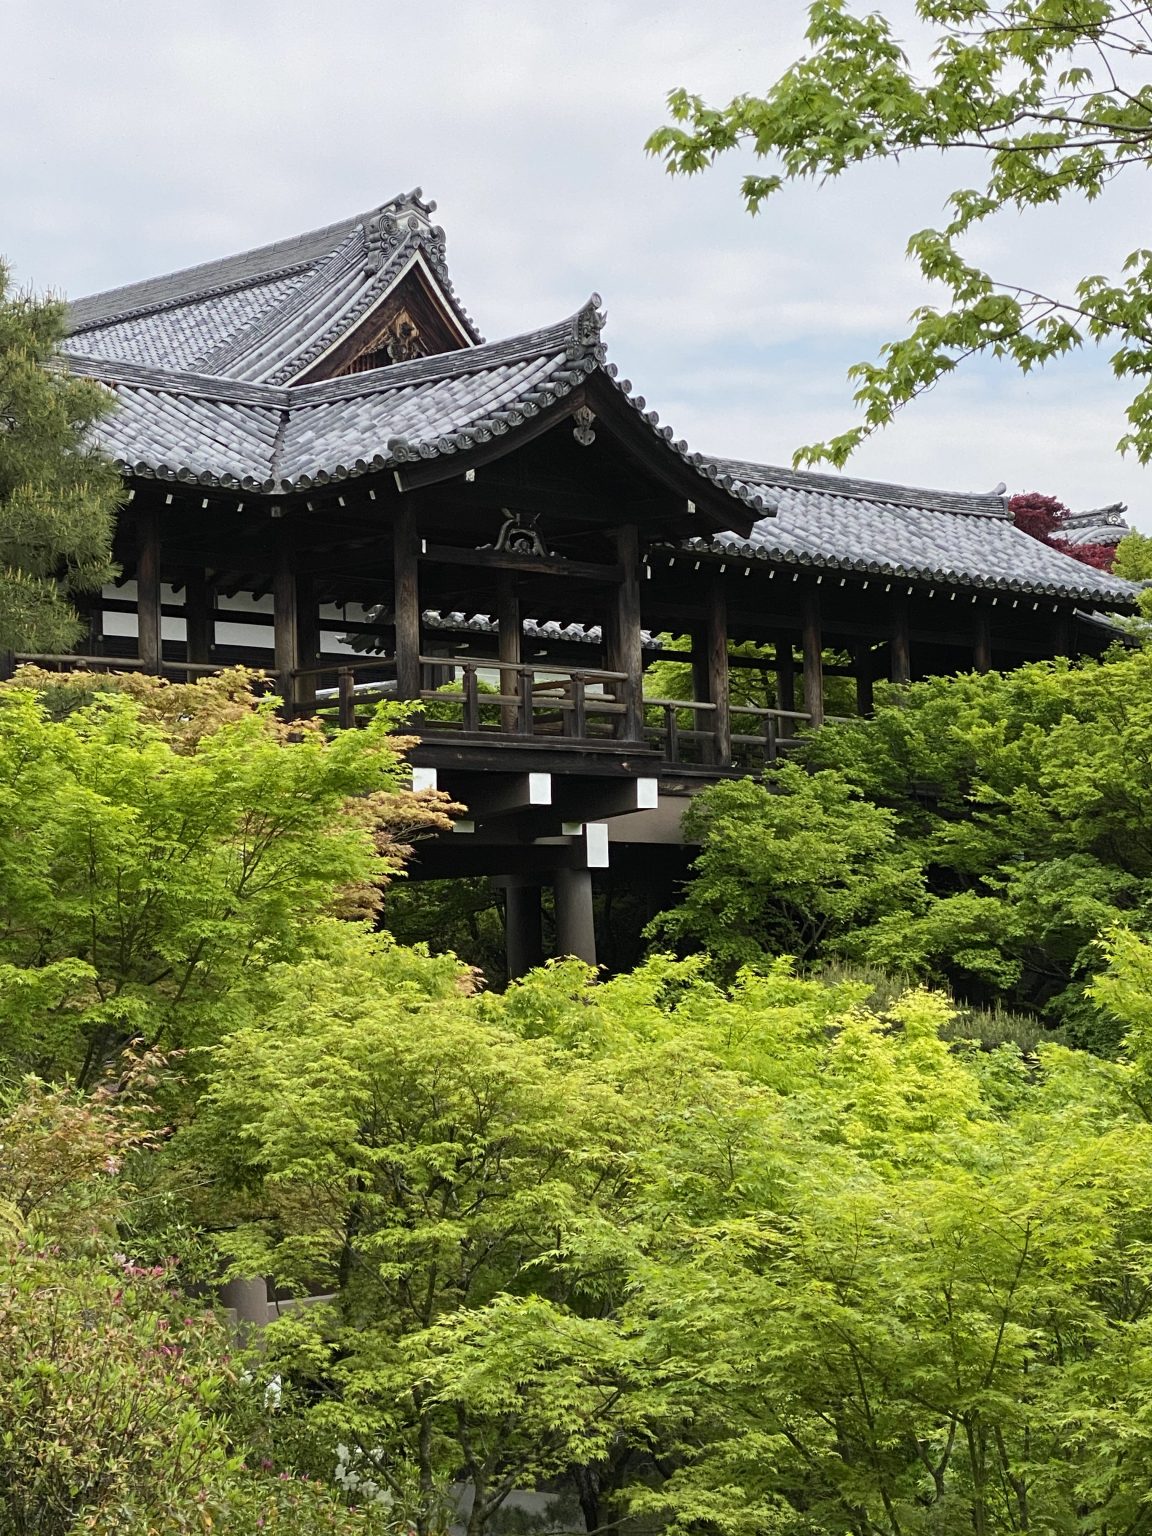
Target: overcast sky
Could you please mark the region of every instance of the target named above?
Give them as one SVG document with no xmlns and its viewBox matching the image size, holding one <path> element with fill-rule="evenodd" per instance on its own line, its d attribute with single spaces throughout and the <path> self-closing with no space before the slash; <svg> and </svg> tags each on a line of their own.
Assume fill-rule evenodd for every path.
<svg viewBox="0 0 1152 1536">
<path fill-rule="evenodd" d="M 22 282 L 75 297 L 233 252 L 359 213 L 419 184 L 437 202 L 457 291 L 485 335 L 494 339 L 563 317 L 598 290 L 608 312 L 608 351 L 649 402 L 695 449 L 786 464 L 797 445 L 841 431 L 853 418 L 846 367 L 875 353 L 927 296 L 902 253 L 908 233 L 938 220 L 946 192 L 974 173 L 943 160 L 872 168 L 831 187 L 790 190 L 753 221 L 737 195 L 743 165 L 733 158 L 692 181 L 671 178 L 642 152 L 669 88 L 683 84 L 717 100 L 766 86 L 801 49 L 805 8 L 794 0 L 588 0 L 568 6 L 548 0 L 409 0 L 199 0 L 177 7 L 150 0 L 2 0 L 5 86 L 0 98 L 0 247 Z M 954 489 L 1044 490 L 1080 509 L 1124 499 L 1137 523 L 1152 532 L 1152 473 L 1116 455 L 1125 398 L 1101 355 L 1090 351 L 1031 380 L 989 363 L 958 373 L 853 458 L 851 473 Z M 1076 206 L 998 224 L 977 252 L 1000 275 L 1039 284 L 1115 268 L 1128 250 L 1147 243 L 1147 182 L 1133 179 L 1091 210 Z"/>
</svg>

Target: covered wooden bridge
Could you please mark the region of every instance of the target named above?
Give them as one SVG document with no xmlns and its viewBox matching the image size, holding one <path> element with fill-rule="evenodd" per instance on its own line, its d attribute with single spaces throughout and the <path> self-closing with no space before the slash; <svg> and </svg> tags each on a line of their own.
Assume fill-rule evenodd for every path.
<svg viewBox="0 0 1152 1536">
<path fill-rule="evenodd" d="M 255 251 L 83 300 L 72 306 L 71 368 L 104 381 L 119 401 L 102 432 L 130 487 L 115 547 L 124 578 L 92 605 L 85 664 L 184 675 L 240 662 L 268 669 L 291 712 L 329 711 L 346 727 L 379 696 L 423 701 L 414 771 L 470 807 L 456 832 L 422 848 L 415 876 L 490 875 L 506 884 L 511 971 L 538 959 L 540 885 L 554 886 L 560 950 L 594 958 L 592 871 L 644 878 L 679 866 L 679 812 L 698 784 L 761 766 L 831 711 L 870 710 L 874 681 L 1015 665 L 1030 658 L 1102 648 L 1110 638 L 1100 619 L 1134 607 L 1133 589 L 1019 533 L 1000 494 L 961 496 L 712 458 L 688 451 L 607 360 L 598 297 L 559 324 L 485 344 L 451 289 L 441 232 L 418 191 L 354 219 Z M 662 697 L 644 675 L 660 658 L 682 661 L 692 697 Z"/>
</svg>

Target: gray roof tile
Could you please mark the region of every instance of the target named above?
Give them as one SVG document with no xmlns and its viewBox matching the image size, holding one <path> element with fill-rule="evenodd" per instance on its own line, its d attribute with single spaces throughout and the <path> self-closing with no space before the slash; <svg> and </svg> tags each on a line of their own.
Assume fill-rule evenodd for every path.
<svg viewBox="0 0 1152 1536">
<path fill-rule="evenodd" d="M 746 487 L 759 490 L 776 514 L 757 524 L 748 540 L 728 534 L 711 541 L 694 541 L 698 547 L 793 566 L 805 566 L 961 585 L 1065 596 L 1117 606 L 1133 606 L 1138 590 L 1133 584 L 1086 565 L 1018 530 L 1002 495 L 969 495 L 921 490 L 824 473 L 799 471 L 740 461 L 717 461 Z"/>
</svg>

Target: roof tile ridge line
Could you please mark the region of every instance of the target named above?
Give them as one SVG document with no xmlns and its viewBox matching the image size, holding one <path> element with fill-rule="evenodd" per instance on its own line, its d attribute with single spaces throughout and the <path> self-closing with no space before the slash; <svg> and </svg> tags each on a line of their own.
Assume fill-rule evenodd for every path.
<svg viewBox="0 0 1152 1536">
<path fill-rule="evenodd" d="M 412 248 L 417 242 L 409 234 L 392 250 L 387 261 L 382 264 L 349 306 L 343 309 L 319 336 L 314 336 L 306 348 L 280 363 L 266 380 L 270 383 L 286 384 L 320 358 L 343 336 L 348 335 L 373 308 L 384 300 L 404 275 L 416 254 Z M 356 259 L 363 260 L 366 254 L 364 250 Z M 282 318 L 289 318 L 288 310 Z"/>
<path fill-rule="evenodd" d="M 718 535 L 711 538 L 696 536 L 675 542 L 659 541 L 649 546 L 654 550 L 675 555 L 689 551 L 746 560 L 842 571 L 870 578 L 875 575 L 969 589 L 1039 593 L 1046 596 L 1075 595 L 1095 602 L 1107 597 L 1121 601 L 1128 595 L 1102 587 L 1093 588 L 1007 577 L 968 577 L 933 567 L 909 566 L 877 558 L 818 555 L 762 545 L 754 546 L 738 535 Z M 1104 572 L 1096 573 L 1115 582 L 1125 581 Z M 1084 564 L 1069 556 L 1073 565 Z"/>
<path fill-rule="evenodd" d="M 358 225 L 350 231 L 347 237 L 321 261 L 308 264 L 313 268 L 311 278 L 302 283 L 281 301 L 250 323 L 255 327 L 249 336 L 247 326 L 238 334 L 218 343 L 198 361 L 219 372 L 230 364 L 240 361 L 279 324 L 283 324 L 302 311 L 330 284 L 348 271 L 362 256 L 354 236 L 362 226 Z M 278 382 L 273 378 L 262 382 Z"/>
<path fill-rule="evenodd" d="M 578 312 L 555 324 L 511 337 L 414 359 L 379 369 L 291 387 L 291 399 L 301 404 L 326 404 L 357 395 L 390 392 L 415 385 L 435 382 L 538 356 L 542 357 L 571 343 L 574 325 L 590 306 L 586 305 Z M 603 350 L 600 345 L 582 350 L 571 362 Z"/>
<path fill-rule="evenodd" d="M 420 249 L 425 258 L 433 276 L 440 286 L 451 307 L 474 344 L 482 344 L 485 338 L 458 296 L 447 265 L 446 234 L 441 226 L 433 226 L 419 236 Z"/>
<path fill-rule="evenodd" d="M 927 485 L 903 485 L 896 481 L 873 481 L 846 475 L 841 477 L 818 470 L 799 470 L 778 464 L 759 464 L 751 459 L 718 458 L 713 461 L 726 466 L 739 479 L 741 470 L 763 470 L 762 488 L 778 487 L 792 488 L 808 496 L 819 491 L 829 496 L 841 496 L 848 501 L 865 501 L 878 507 L 907 507 L 915 511 L 937 511 L 954 515 L 1009 520 L 1008 499 L 997 492 L 964 492 L 960 490 L 937 490 Z"/>
<path fill-rule="evenodd" d="M 818 482 L 828 494 L 883 504 L 904 505 L 942 512 L 949 508 L 931 505 L 931 500 L 962 503 L 973 509 L 973 514 L 1009 518 L 1007 494 L 954 491 L 846 476 L 841 478 L 830 472 L 794 468 L 719 455 L 707 455 L 711 462 L 737 472 L 741 469 L 766 471 L 763 485 L 785 484 L 790 480 L 797 482 L 797 489 L 816 489 L 815 485 L 808 487 L 803 482 Z M 900 499 L 869 494 L 869 490 L 897 492 Z M 923 501 L 913 500 L 917 497 L 929 498 Z M 993 502 L 999 510 L 992 512 Z M 774 476 L 784 477 L 778 482 Z"/>
<path fill-rule="evenodd" d="M 282 279 L 297 272 L 307 271 L 315 262 L 306 261 L 275 269 L 266 273 L 253 275 L 187 294 L 140 305 L 123 311 L 113 311 L 99 319 L 81 322 L 67 334 L 73 337 L 97 329 L 219 297 Z M 84 304 L 86 300 L 76 300 L 75 305 Z"/>
<path fill-rule="evenodd" d="M 280 416 L 269 457 L 269 476 L 273 492 L 280 487 L 280 465 L 282 461 L 291 414 L 291 408 L 286 404 L 281 408 Z M 290 489 L 290 482 L 285 482 L 285 488 Z"/>
<path fill-rule="evenodd" d="M 63 356 L 69 370 L 103 383 L 119 383 L 166 393 L 234 401 L 275 409 L 285 408 L 292 403 L 294 392 L 264 383 L 231 379 L 225 376 L 170 369 L 156 365 L 104 358 L 85 354 L 68 353 Z"/>
<path fill-rule="evenodd" d="M 161 274 L 83 296 L 72 302 L 77 305 L 112 299 L 119 295 L 146 288 L 177 278 L 190 278 L 199 273 L 206 273 L 256 255 L 270 256 L 282 252 L 287 255 L 311 241 L 342 232 L 341 245 L 348 234 L 361 226 L 379 210 L 373 209 L 299 234 Z M 314 255 L 288 264 L 292 266 L 311 266 L 322 257 Z M 257 281 L 273 277 L 283 269 L 273 268 L 257 277 Z M 192 292 L 175 301 L 179 303 L 187 302 L 200 294 Z M 144 308 L 153 307 L 147 303 Z"/>
</svg>

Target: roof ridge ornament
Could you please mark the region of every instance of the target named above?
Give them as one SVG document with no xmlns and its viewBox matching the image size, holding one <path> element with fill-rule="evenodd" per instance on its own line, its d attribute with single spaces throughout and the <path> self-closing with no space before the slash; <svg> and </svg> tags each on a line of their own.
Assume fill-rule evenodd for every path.
<svg viewBox="0 0 1152 1536">
<path fill-rule="evenodd" d="M 606 314 L 600 307 L 603 301 L 598 293 L 593 293 L 585 304 L 572 319 L 570 342 L 566 352 L 567 361 L 577 361 L 591 354 L 602 362 L 604 357 L 601 333 L 606 320 Z"/>
<path fill-rule="evenodd" d="M 595 440 L 596 434 L 592 427 L 595 420 L 595 414 L 587 405 L 581 405 L 572 414 L 574 439 L 580 446 L 589 447 Z"/>
</svg>

